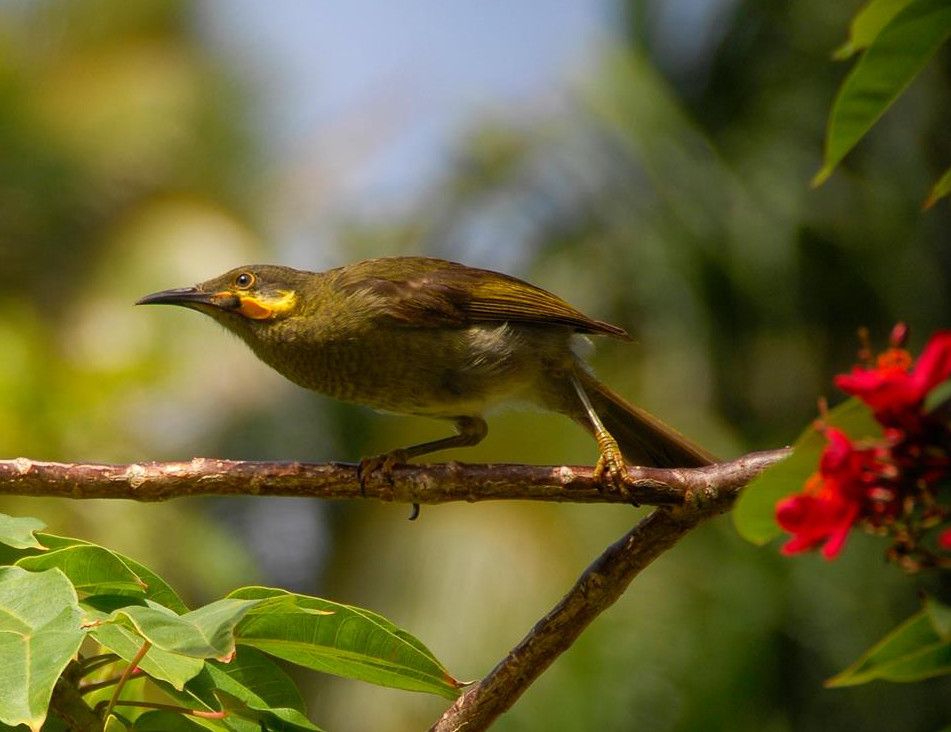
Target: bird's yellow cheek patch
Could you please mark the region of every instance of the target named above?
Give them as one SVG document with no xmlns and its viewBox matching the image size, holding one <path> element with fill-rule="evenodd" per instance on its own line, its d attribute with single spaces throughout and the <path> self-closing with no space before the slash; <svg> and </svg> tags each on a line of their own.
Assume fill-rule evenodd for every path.
<svg viewBox="0 0 951 732">
<path fill-rule="evenodd" d="M 237 310 L 245 317 L 257 320 L 264 320 L 276 318 L 289 312 L 296 305 L 296 296 L 294 292 L 282 292 L 278 297 L 270 298 L 260 296 L 244 295 L 239 297 L 240 304 Z"/>
</svg>

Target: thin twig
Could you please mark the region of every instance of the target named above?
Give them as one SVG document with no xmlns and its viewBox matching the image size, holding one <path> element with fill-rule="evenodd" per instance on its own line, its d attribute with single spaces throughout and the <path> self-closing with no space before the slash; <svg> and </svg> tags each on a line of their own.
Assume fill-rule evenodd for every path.
<svg viewBox="0 0 951 732">
<path fill-rule="evenodd" d="M 789 451 L 773 451 L 765 453 L 755 453 L 728 464 L 721 464 L 702 469 L 678 471 L 691 499 L 683 507 L 672 509 L 658 508 L 611 546 L 587 568 L 572 588 L 552 610 L 536 624 L 521 642 L 484 678 L 469 688 L 442 716 L 431 728 L 430 732 L 478 732 L 486 729 L 515 702 L 558 656 L 569 648 L 588 625 L 621 596 L 635 576 L 687 533 L 705 520 L 730 508 L 739 489 L 764 469 L 786 455 Z"/>
<path fill-rule="evenodd" d="M 83 684 L 79 686 L 80 695 L 85 695 L 119 683 L 123 681 L 125 675 L 118 675 L 102 681 Z M 135 677 L 142 675 L 141 669 L 134 669 L 126 680 L 130 680 Z"/>
<path fill-rule="evenodd" d="M 105 653 L 85 658 L 80 661 L 78 665 L 80 670 L 79 679 L 96 671 L 105 666 L 113 664 L 121 659 L 116 653 Z"/>
<path fill-rule="evenodd" d="M 119 696 L 126 683 L 135 674 L 139 664 L 152 646 L 151 641 L 145 640 L 142 646 L 132 659 L 120 678 L 108 703 L 102 716 L 107 721 L 113 709 L 119 700 Z"/>
</svg>

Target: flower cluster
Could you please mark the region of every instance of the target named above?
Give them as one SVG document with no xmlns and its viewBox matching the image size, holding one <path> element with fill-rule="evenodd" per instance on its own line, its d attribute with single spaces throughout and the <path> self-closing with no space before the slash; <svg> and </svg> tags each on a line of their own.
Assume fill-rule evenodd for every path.
<svg viewBox="0 0 951 732">
<path fill-rule="evenodd" d="M 901 324 L 892 331 L 891 346 L 876 359 L 866 356 L 864 364 L 835 378 L 837 387 L 865 402 L 882 428 L 882 436 L 857 442 L 835 427 L 821 427 L 828 442 L 821 456 L 818 471 L 808 479 L 802 492 L 779 501 L 775 512 L 779 525 L 794 536 L 783 547 L 783 553 L 791 554 L 821 546 L 824 557 L 833 559 L 841 550 L 852 526 L 858 523 L 873 531 L 890 535 L 894 541 L 888 555 L 910 570 L 937 564 L 950 565 L 951 561 L 925 548 L 921 541 L 927 531 L 951 518 L 947 486 L 951 468 L 951 424 L 947 399 L 928 399 L 932 392 L 951 377 L 951 332 L 941 332 L 932 337 L 915 364 L 903 345 L 908 329 Z M 941 531 L 937 542 L 938 550 L 951 551 L 951 528 Z"/>
</svg>

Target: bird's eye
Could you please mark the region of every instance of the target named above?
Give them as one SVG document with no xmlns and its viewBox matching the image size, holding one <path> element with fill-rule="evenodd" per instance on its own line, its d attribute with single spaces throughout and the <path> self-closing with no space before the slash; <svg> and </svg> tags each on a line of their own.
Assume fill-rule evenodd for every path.
<svg viewBox="0 0 951 732">
<path fill-rule="evenodd" d="M 249 272 L 242 272 L 235 277 L 234 282 L 235 287 L 242 289 L 248 289 L 253 285 L 255 280 L 254 275 Z"/>
</svg>

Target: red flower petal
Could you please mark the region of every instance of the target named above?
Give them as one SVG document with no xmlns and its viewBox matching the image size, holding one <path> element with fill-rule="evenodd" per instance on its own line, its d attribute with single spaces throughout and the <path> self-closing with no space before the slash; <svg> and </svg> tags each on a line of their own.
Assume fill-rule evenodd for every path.
<svg viewBox="0 0 951 732">
<path fill-rule="evenodd" d="M 944 331 L 935 334 L 926 345 L 915 365 L 910 377 L 915 389 L 922 400 L 931 389 L 951 377 L 951 331 Z"/>
</svg>

